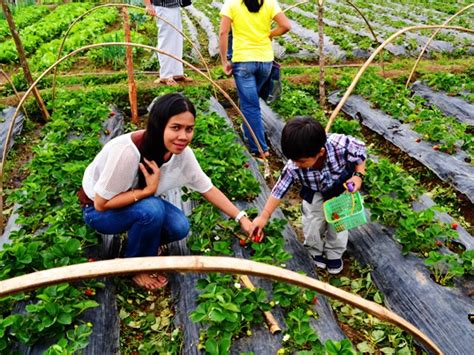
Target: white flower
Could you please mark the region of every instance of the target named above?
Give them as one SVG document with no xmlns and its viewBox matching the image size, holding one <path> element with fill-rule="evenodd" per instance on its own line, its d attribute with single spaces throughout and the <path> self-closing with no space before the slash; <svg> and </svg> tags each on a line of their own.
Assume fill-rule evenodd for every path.
<svg viewBox="0 0 474 355">
<path fill-rule="evenodd" d="M 241 287 L 241 284 L 237 282 L 235 284 L 234 282 L 234 287 L 238 289 L 242 288 Z"/>
<path fill-rule="evenodd" d="M 286 264 L 282 263 L 280 266 L 283 268 L 286 268 Z"/>
<path fill-rule="evenodd" d="M 217 241 L 221 239 L 220 238 L 219 236 L 215 236 L 214 239 L 215 240 Z"/>
<path fill-rule="evenodd" d="M 290 339 L 290 335 L 289 334 L 285 334 L 282 340 L 284 342 L 288 341 Z"/>
<path fill-rule="evenodd" d="M 211 250 L 208 248 L 207 248 L 203 251 L 206 253 L 210 252 Z"/>
</svg>

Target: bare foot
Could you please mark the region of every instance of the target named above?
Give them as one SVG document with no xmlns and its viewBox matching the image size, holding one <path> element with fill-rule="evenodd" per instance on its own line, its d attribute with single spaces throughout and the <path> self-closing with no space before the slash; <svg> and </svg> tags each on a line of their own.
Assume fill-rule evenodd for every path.
<svg viewBox="0 0 474 355">
<path fill-rule="evenodd" d="M 161 274 L 137 273 L 132 279 L 137 285 L 146 289 L 150 290 L 154 290 L 158 289 L 163 288 L 168 284 L 168 279 L 165 275 Z"/>
</svg>

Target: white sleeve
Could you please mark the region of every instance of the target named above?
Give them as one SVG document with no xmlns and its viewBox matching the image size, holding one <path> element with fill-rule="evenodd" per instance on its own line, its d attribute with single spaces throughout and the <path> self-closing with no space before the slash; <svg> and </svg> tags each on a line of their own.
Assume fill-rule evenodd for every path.
<svg viewBox="0 0 474 355">
<path fill-rule="evenodd" d="M 212 182 L 208 176 L 204 173 L 197 160 L 191 148 L 182 153 L 186 154 L 184 158 L 185 165 L 183 170 L 185 177 L 185 186 L 186 186 L 200 193 L 204 193 L 210 190 L 213 186 Z"/>
<path fill-rule="evenodd" d="M 113 152 L 109 152 L 104 167 L 98 180 L 94 187 L 94 193 L 95 193 L 108 200 L 121 193 L 129 190 L 133 185 L 134 180 L 138 172 L 139 157 L 130 145 L 114 145 Z"/>
</svg>

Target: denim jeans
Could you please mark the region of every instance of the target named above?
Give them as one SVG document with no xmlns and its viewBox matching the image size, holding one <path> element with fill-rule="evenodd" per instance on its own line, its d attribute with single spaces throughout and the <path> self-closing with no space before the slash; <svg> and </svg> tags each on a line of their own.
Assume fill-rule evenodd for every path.
<svg viewBox="0 0 474 355">
<path fill-rule="evenodd" d="M 122 208 L 109 210 L 101 212 L 95 210 L 94 206 L 86 206 L 83 210 L 83 216 L 86 224 L 101 233 L 106 234 L 116 234 L 128 231 L 128 235 L 127 246 L 125 252 L 125 257 L 156 256 L 158 251 L 159 246 L 183 239 L 187 236 L 190 226 L 187 218 L 182 211 L 170 203 L 160 198 L 152 196 L 139 201 L 131 205 Z"/>
<path fill-rule="evenodd" d="M 268 151 L 268 147 L 266 143 L 264 126 L 261 115 L 261 111 L 258 98 L 262 96 L 262 90 L 270 75 L 272 66 L 272 62 L 233 62 L 233 72 L 238 92 L 240 103 L 240 108 L 255 134 L 258 141 L 264 151 Z M 250 152 L 257 153 L 258 149 L 246 125 L 244 123 L 244 132 L 249 142 Z"/>
</svg>

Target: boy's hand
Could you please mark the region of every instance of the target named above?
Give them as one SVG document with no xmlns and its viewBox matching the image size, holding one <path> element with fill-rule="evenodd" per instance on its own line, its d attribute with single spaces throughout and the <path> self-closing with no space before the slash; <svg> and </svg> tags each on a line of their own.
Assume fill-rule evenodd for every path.
<svg viewBox="0 0 474 355">
<path fill-rule="evenodd" d="M 251 236 L 251 238 L 256 239 L 257 237 L 260 242 L 263 237 L 263 230 L 266 225 L 268 221 L 268 218 L 264 217 L 265 216 L 260 215 L 253 220 L 253 232 Z"/>
<path fill-rule="evenodd" d="M 354 193 L 360 190 L 362 185 L 362 178 L 358 176 L 353 176 L 345 182 L 347 186 L 350 183 L 352 183 L 354 187 L 352 192 Z"/>
</svg>

